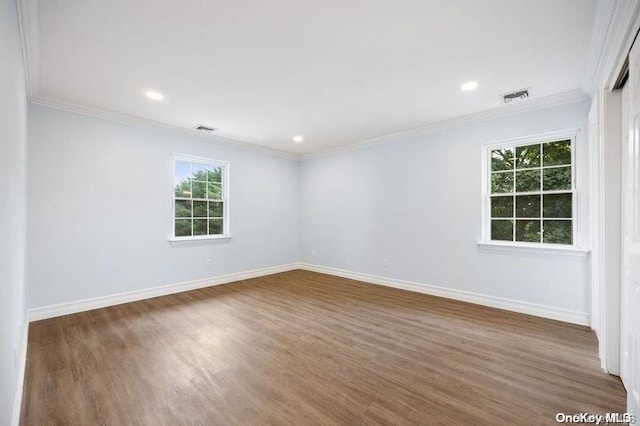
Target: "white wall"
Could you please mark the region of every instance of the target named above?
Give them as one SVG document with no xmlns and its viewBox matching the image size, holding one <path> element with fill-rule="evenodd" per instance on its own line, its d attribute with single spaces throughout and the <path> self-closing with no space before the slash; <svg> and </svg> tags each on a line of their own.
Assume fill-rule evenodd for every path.
<svg viewBox="0 0 640 426">
<path fill-rule="evenodd" d="M 363 273 L 468 291 L 585 314 L 589 312 L 588 258 L 562 257 L 546 255 L 481 251 L 476 244 L 481 238 L 482 210 L 482 146 L 489 142 L 585 126 L 590 102 L 583 102 L 535 111 L 497 120 L 308 160 L 300 164 L 301 224 L 301 261 L 309 263 Z M 581 210 L 585 212 L 585 198 L 588 194 L 586 136 L 583 130 L 578 140 L 578 182 L 581 188 Z M 586 220 L 582 220 L 580 228 L 584 234 Z M 383 259 L 388 259 L 389 267 L 383 266 Z"/>
<path fill-rule="evenodd" d="M 0 0 L 0 253 L 0 425 L 7 425 L 11 422 L 12 409 L 17 388 L 22 385 L 18 380 L 18 366 L 14 359 L 14 346 L 19 354 L 22 340 L 22 324 L 25 319 L 24 261 L 25 255 L 25 239 L 26 145 L 26 97 L 22 56 L 15 0 Z"/>
<path fill-rule="evenodd" d="M 30 308 L 40 307 L 266 267 L 298 262 L 298 227 L 297 178 L 298 164 L 294 161 L 108 121 L 30 104 L 29 160 L 28 267 Z M 230 179 L 231 239 L 173 248 L 168 242 L 172 221 L 172 153 L 179 153 L 230 161 Z M 206 259 L 211 259 L 211 269 L 206 266 Z"/>
</svg>

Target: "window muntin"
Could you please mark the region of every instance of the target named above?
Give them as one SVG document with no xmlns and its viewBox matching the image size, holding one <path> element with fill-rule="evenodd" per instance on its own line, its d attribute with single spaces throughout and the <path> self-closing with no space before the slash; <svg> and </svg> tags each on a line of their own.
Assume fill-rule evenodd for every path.
<svg viewBox="0 0 640 426">
<path fill-rule="evenodd" d="M 174 158 L 173 205 L 173 238 L 180 239 L 190 239 L 213 238 L 228 235 L 228 196 L 227 192 L 228 172 L 228 164 L 223 161 L 177 156 Z"/>
<path fill-rule="evenodd" d="M 500 147 L 493 147 L 489 150 L 488 207 L 489 225 L 488 236 L 490 240 L 504 242 L 575 245 L 575 187 L 573 153 L 573 138 L 560 138 L 551 140 Z"/>
</svg>

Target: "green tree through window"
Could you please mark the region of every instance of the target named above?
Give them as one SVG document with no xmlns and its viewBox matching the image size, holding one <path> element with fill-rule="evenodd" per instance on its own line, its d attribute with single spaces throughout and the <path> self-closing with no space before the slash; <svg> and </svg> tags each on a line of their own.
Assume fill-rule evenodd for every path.
<svg viewBox="0 0 640 426">
<path fill-rule="evenodd" d="M 519 146 L 491 149 L 490 154 L 489 186 L 490 198 L 490 240 L 573 245 L 573 203 L 572 142 L 569 138 Z"/>
<path fill-rule="evenodd" d="M 191 161 L 187 158 L 175 158 L 174 167 L 174 237 L 181 238 L 214 236 L 225 234 L 225 222 L 226 202 L 225 185 L 227 168 L 225 163 L 213 160 L 205 161 Z"/>
</svg>

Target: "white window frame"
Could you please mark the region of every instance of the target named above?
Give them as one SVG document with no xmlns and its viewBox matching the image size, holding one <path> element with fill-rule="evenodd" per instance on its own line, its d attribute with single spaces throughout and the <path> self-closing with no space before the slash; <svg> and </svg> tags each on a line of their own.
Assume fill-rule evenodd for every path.
<svg viewBox="0 0 640 426">
<path fill-rule="evenodd" d="M 565 130 L 488 143 L 483 146 L 482 157 L 482 239 L 478 246 L 482 248 L 497 249 L 504 248 L 513 248 L 537 251 L 563 251 L 581 254 L 587 254 L 588 250 L 580 248 L 579 221 L 578 201 L 579 195 L 576 170 L 578 166 L 576 162 L 576 140 L 578 139 L 579 129 Z M 571 172 L 572 186 L 570 190 L 542 191 L 518 193 L 514 191 L 511 195 L 572 193 L 572 245 L 563 244 L 491 240 L 491 151 L 498 149 L 514 148 L 534 144 L 541 144 L 569 139 L 571 143 Z"/>
<path fill-rule="evenodd" d="M 229 182 L 230 166 L 229 162 L 214 159 L 174 153 L 173 156 L 171 176 L 171 213 L 171 228 L 169 241 L 173 243 L 180 242 L 188 242 L 227 239 L 231 238 L 229 213 L 230 211 Z M 210 165 L 222 168 L 221 181 L 223 209 L 223 233 L 215 235 L 183 236 L 175 237 L 175 178 L 176 164 L 178 161 L 202 164 Z"/>
</svg>

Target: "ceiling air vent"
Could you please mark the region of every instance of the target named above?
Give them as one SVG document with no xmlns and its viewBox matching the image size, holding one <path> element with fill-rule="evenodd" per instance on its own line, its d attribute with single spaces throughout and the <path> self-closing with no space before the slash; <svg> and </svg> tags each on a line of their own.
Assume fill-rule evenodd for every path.
<svg viewBox="0 0 640 426">
<path fill-rule="evenodd" d="M 214 127 L 203 125 L 198 125 L 193 129 L 204 133 L 212 133 L 218 130 L 219 129 L 214 128 Z"/>
<path fill-rule="evenodd" d="M 501 95 L 501 99 L 502 99 L 504 104 L 508 104 L 513 102 L 515 101 L 519 101 L 524 100 L 530 97 L 530 89 L 526 88 L 528 89 L 524 89 L 509 93 Z"/>
</svg>

